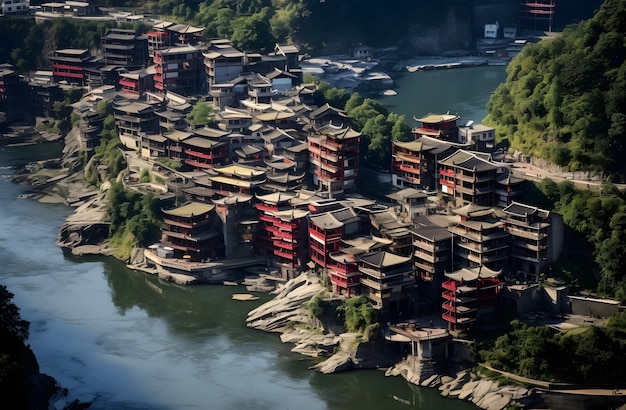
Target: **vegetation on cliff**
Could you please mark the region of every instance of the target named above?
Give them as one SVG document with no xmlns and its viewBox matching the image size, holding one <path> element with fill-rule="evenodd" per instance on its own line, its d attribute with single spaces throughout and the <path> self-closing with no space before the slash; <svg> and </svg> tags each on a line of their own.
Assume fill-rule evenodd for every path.
<svg viewBox="0 0 626 410">
<path fill-rule="evenodd" d="M 613 184 L 606 182 L 601 185 L 600 194 L 587 189 L 577 189 L 572 182 L 567 180 L 557 183 L 548 178 L 536 184 L 526 183 L 525 188 L 524 202 L 552 211 L 563 216 L 565 227 L 565 240 L 563 252 L 559 260 L 544 273 L 550 276 L 559 277 L 572 285 L 573 291 L 584 290 L 596 292 L 602 296 L 626 301 L 626 191 L 621 191 Z"/>
<path fill-rule="evenodd" d="M 309 301 L 302 306 L 311 312 L 311 314 L 321 321 L 327 321 L 333 324 L 343 326 L 349 332 L 357 333 L 361 334 L 364 341 L 368 341 L 373 339 L 377 335 L 379 327 L 378 318 L 378 312 L 372 305 L 367 298 L 360 296 L 339 300 L 329 300 L 321 293 L 316 295 Z"/>
<path fill-rule="evenodd" d="M 626 165 L 623 160 L 626 149 L 626 36 L 626 3 L 620 0 L 606 0 L 593 18 L 566 29 L 561 36 L 527 45 L 507 66 L 507 80 L 499 86 L 488 103 L 485 123 L 495 126 L 500 139 L 508 139 L 512 149 L 548 160 L 569 170 L 586 170 L 609 175 L 616 180 L 624 180 Z"/>
<path fill-rule="evenodd" d="M 526 377 L 539 380 L 587 384 L 610 384 L 626 382 L 623 370 L 626 365 L 626 357 L 623 353 L 626 348 L 626 313 L 621 313 L 608 319 L 606 327 L 594 326 L 558 332 L 546 326 L 529 326 L 517 320 L 511 321 L 511 331 L 497 339 L 491 349 L 480 350 L 478 360 L 500 370 L 514 373 Z"/>
</svg>

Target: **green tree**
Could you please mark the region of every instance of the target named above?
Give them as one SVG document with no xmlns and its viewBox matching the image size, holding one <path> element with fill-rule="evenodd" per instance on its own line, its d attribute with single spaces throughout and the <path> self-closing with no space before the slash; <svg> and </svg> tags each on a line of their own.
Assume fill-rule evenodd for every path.
<svg viewBox="0 0 626 410">
<path fill-rule="evenodd" d="M 215 118 L 214 110 L 212 105 L 208 102 L 204 101 L 200 101 L 194 105 L 191 111 L 187 114 L 186 118 L 189 123 L 194 126 L 198 125 L 207 124 L 213 122 Z"/>
<path fill-rule="evenodd" d="M 255 51 L 265 53 L 272 51 L 276 43 L 276 39 L 273 36 L 269 22 L 270 14 L 269 8 L 264 8 L 261 12 L 256 13 L 249 17 L 239 17 L 232 23 L 233 31 L 231 39 L 236 48 L 247 52 Z"/>
</svg>

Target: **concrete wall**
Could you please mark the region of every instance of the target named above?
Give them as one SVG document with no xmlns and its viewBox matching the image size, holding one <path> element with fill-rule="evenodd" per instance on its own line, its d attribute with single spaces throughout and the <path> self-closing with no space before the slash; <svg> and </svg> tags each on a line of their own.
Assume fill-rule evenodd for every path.
<svg viewBox="0 0 626 410">
<path fill-rule="evenodd" d="M 569 296 L 569 302 L 572 314 L 587 316 L 592 316 L 608 317 L 620 312 L 620 305 L 618 301 L 603 299 L 598 299 L 580 296 Z"/>
</svg>

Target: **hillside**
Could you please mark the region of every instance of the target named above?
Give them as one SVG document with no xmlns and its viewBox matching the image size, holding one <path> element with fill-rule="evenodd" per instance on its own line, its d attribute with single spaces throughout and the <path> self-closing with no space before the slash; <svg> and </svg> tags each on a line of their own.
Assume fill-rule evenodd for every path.
<svg viewBox="0 0 626 410">
<path fill-rule="evenodd" d="M 616 182 L 623 182 L 626 178 L 626 165 L 623 161 L 626 147 L 626 37 L 626 2 L 619 0 L 606 0 L 598 11 L 591 19 L 566 28 L 562 35 L 527 46 L 507 67 L 507 79 L 493 94 L 487 106 L 487 117 L 484 122 L 496 127 L 498 138 L 509 141 L 511 149 L 544 159 L 571 171 L 582 170 L 600 174 Z"/>
</svg>

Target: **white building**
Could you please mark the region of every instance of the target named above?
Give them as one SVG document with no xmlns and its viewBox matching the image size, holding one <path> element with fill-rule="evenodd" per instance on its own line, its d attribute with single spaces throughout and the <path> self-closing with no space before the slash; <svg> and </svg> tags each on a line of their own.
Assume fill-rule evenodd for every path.
<svg viewBox="0 0 626 410">
<path fill-rule="evenodd" d="M 19 14 L 24 14 L 28 13 L 30 5 L 30 0 L 0 0 L 0 15 Z"/>
</svg>

